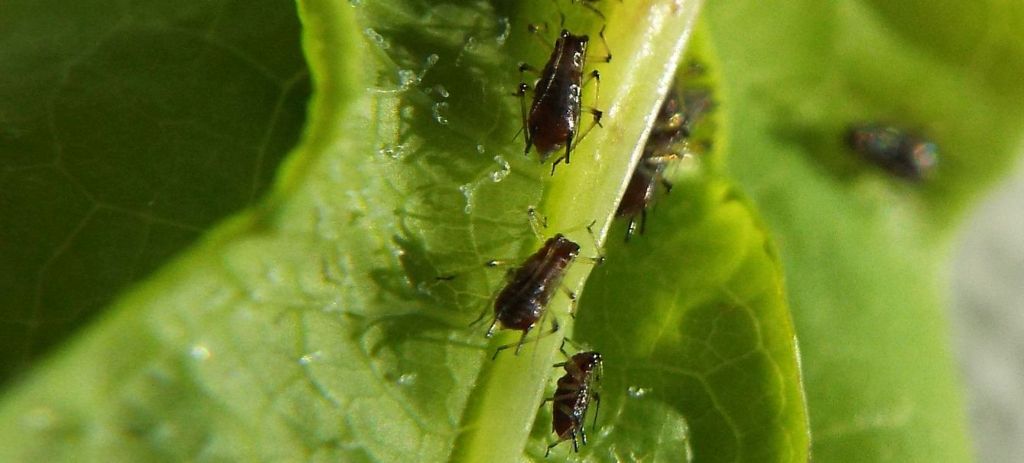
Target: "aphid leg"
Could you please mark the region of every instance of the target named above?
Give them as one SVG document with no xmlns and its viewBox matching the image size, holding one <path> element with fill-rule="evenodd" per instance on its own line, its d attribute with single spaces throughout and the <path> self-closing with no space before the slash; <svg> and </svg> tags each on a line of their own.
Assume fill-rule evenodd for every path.
<svg viewBox="0 0 1024 463">
<path fill-rule="evenodd" d="M 551 449 L 555 447 L 563 441 L 560 440 L 556 440 L 556 441 L 547 446 L 547 448 L 545 454 L 545 459 L 549 456 Z"/>
<path fill-rule="evenodd" d="M 576 312 L 578 307 L 577 294 L 566 286 L 562 285 L 561 289 L 566 295 L 570 301 L 569 315 L 575 320 Z"/>
<path fill-rule="evenodd" d="M 591 125 L 583 132 L 579 136 L 576 141 L 578 142 L 582 141 L 585 136 L 589 134 L 592 129 L 596 126 L 603 127 L 601 123 L 603 116 L 603 111 L 592 107 L 584 107 L 580 108 L 590 113 L 593 117 Z"/>
<path fill-rule="evenodd" d="M 588 442 L 585 427 L 581 422 L 580 428 L 580 432 L 581 441 L 582 445 L 586 445 Z"/>
<path fill-rule="evenodd" d="M 578 453 L 579 451 L 579 447 L 577 439 L 576 431 L 571 429 L 570 434 L 571 432 L 571 438 L 574 452 Z"/>
<path fill-rule="evenodd" d="M 639 230 L 639 231 L 642 236 L 645 232 L 645 231 L 647 216 L 647 210 L 646 208 L 642 210 L 641 211 L 641 216 Z"/>
<path fill-rule="evenodd" d="M 575 139 L 576 143 L 580 142 L 592 131 L 595 126 L 604 127 L 601 123 L 603 115 L 603 111 L 597 109 L 592 107 L 584 107 L 580 108 L 590 113 L 593 118 L 591 124 Z M 567 151 L 566 158 L 569 156 Z"/>
<path fill-rule="evenodd" d="M 595 402 L 595 409 L 594 418 L 592 424 L 592 426 L 596 428 L 596 424 L 599 413 L 601 400 L 599 392 L 595 391 L 593 393 L 593 398 Z"/>
<path fill-rule="evenodd" d="M 529 85 L 524 82 L 520 82 L 518 91 L 512 94 L 520 99 L 522 125 L 519 131 L 516 135 L 517 137 L 519 132 L 523 132 L 525 135 L 525 145 L 524 154 L 528 156 L 532 143 L 532 138 L 528 128 L 528 112 L 526 98 L 527 93 L 530 89 Z"/>
<path fill-rule="evenodd" d="M 574 144 L 574 140 L 579 140 L 576 136 L 577 132 L 570 130 L 566 139 L 566 147 L 564 153 L 564 155 L 558 158 L 553 162 L 551 170 L 552 177 L 558 164 L 563 161 L 567 164 L 571 163 L 570 162 L 570 154 L 573 148 Z"/>
<path fill-rule="evenodd" d="M 499 346 L 492 357 L 492 360 L 496 358 L 501 351 L 514 347 L 515 347 L 514 353 L 516 356 L 520 352 L 521 348 L 527 341 L 528 330 L 523 332 L 523 333 L 518 342 Z M 552 323 L 552 330 L 536 336 L 533 340 L 538 341 L 543 338 L 559 331 L 560 327 L 556 319 Z M 493 324 L 492 329 L 493 331 Z"/>
<path fill-rule="evenodd" d="M 586 228 L 594 246 L 597 256 L 591 258 L 594 265 L 598 265 L 604 262 L 605 257 L 602 250 L 597 238 L 593 230 L 593 226 L 596 224 L 596 220 L 595 220 L 588 224 Z"/>
<path fill-rule="evenodd" d="M 537 237 L 542 240 L 544 239 L 544 233 L 540 230 L 548 228 L 547 217 L 539 214 L 534 206 L 530 206 L 528 209 L 528 214 L 532 230 Z"/>
<path fill-rule="evenodd" d="M 684 125 L 686 121 L 681 113 L 677 113 L 669 117 L 667 121 L 657 122 L 651 131 L 660 133 L 669 132 L 683 131 L 682 135 L 686 138 L 689 134 L 687 132 L 688 128 Z"/>
<path fill-rule="evenodd" d="M 637 227 L 637 223 L 635 215 L 634 216 L 630 216 L 628 224 L 626 230 L 625 238 L 625 242 L 629 242 L 632 236 L 636 231 Z"/>
<path fill-rule="evenodd" d="M 647 168 L 655 169 L 659 167 L 667 165 L 678 160 L 682 157 L 679 153 L 673 152 L 669 152 L 669 153 L 650 156 L 645 157 L 640 160 L 641 164 Z"/>
<path fill-rule="evenodd" d="M 601 30 L 600 30 L 598 35 L 601 40 L 602 44 L 605 49 L 605 53 L 606 53 L 604 57 L 600 57 L 598 60 L 606 63 L 610 62 L 612 58 L 612 54 L 608 45 L 606 39 L 604 35 L 605 27 L 607 26 L 602 26 Z"/>
<path fill-rule="evenodd" d="M 470 328 L 478 324 L 483 321 L 491 310 L 490 307 L 485 307 L 485 308 L 478 317 L 474 321 L 469 324 Z M 490 326 L 486 335 L 487 337 L 491 337 L 493 333 L 495 327 L 497 323 L 496 317 Z"/>
<path fill-rule="evenodd" d="M 668 194 L 670 193 L 673 187 L 673 184 L 667 180 L 663 178 L 660 181 L 665 190 L 665 193 Z"/>
<path fill-rule="evenodd" d="M 581 140 L 595 125 L 604 127 L 600 122 L 603 115 L 603 112 L 595 108 L 600 106 L 600 71 L 595 69 L 590 72 L 586 80 L 581 84 L 581 88 L 584 88 L 593 81 L 595 86 L 594 107 L 583 107 L 593 115 L 594 119 L 590 129 L 580 135 Z"/>
<path fill-rule="evenodd" d="M 512 265 L 514 264 L 513 261 L 505 259 L 493 259 L 488 261 L 483 264 L 487 267 L 494 268 Z"/>
<path fill-rule="evenodd" d="M 560 345 L 559 350 L 562 354 L 566 359 L 571 358 L 565 349 L 566 342 L 573 343 L 566 336 L 562 341 Z M 553 366 L 557 368 L 562 367 L 568 362 L 561 362 Z"/>
</svg>

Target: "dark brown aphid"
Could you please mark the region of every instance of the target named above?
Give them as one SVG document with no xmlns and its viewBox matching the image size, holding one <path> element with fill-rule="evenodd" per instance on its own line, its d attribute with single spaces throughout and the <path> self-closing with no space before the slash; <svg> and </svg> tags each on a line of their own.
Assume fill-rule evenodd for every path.
<svg viewBox="0 0 1024 463">
<path fill-rule="evenodd" d="M 595 402 L 595 410 L 593 423 L 595 427 L 600 405 L 600 397 L 598 387 L 603 368 L 602 357 L 600 353 L 589 351 L 575 354 L 568 361 L 554 365 L 565 369 L 565 375 L 558 379 L 556 392 L 553 397 L 546 398 L 544 403 L 553 402 L 553 410 L 552 429 L 559 439 L 548 446 L 545 457 L 550 453 L 551 449 L 567 439 L 572 441 L 574 451 L 578 452 L 580 443 L 586 446 L 585 417 L 591 401 Z"/>
<path fill-rule="evenodd" d="M 626 236 L 626 242 L 639 228 L 639 233 L 643 235 L 646 222 L 647 208 L 653 203 L 658 183 L 662 184 L 668 192 L 673 185 L 664 179 L 663 173 L 669 163 L 680 158 L 675 145 L 690 136 L 695 125 L 714 105 L 710 92 L 706 89 L 692 89 L 686 91 L 682 99 L 674 89 L 667 95 L 660 109 L 654 126 L 647 140 L 640 160 L 634 171 L 621 200 L 615 216 L 629 218 Z"/>
<path fill-rule="evenodd" d="M 561 288 L 561 283 L 568 268 L 579 254 L 580 246 L 560 233 L 545 242 L 541 249 L 526 259 L 520 267 L 510 270 L 507 284 L 499 293 L 493 305 L 494 318 L 487 332 L 487 337 L 491 337 L 499 323 L 503 328 L 522 331 L 520 341 L 515 344 L 517 354 L 527 335 L 544 316 L 547 306 L 557 289 Z M 502 350 L 512 345 L 498 347 L 495 356 Z M 558 327 L 557 323 L 553 323 L 552 331 L 557 331 Z M 497 264 L 493 261 L 488 264 L 493 266 Z M 571 298 L 576 297 L 570 293 Z"/>
<path fill-rule="evenodd" d="M 580 116 L 584 109 L 594 116 L 594 125 L 599 125 L 603 113 L 595 108 L 583 108 L 581 99 L 582 87 L 591 80 L 600 82 L 600 74 L 596 69 L 591 72 L 587 81 L 583 81 L 589 39 L 588 35 L 575 35 L 563 28 L 546 65 L 539 73 L 539 78 L 535 84 L 532 104 L 526 109 L 525 96 L 530 86 L 523 81 L 516 95 L 522 97 L 523 119 L 526 140 L 525 153 L 529 154 L 531 147 L 536 147 L 542 163 L 554 152 L 565 146 L 564 155 L 556 160 L 551 170 L 563 159 L 568 165 L 573 146 L 587 133 L 580 133 Z M 539 72 L 526 63 L 520 65 L 520 71 Z M 605 58 L 606 62 L 611 60 L 610 54 Z M 531 26 L 531 31 L 540 30 Z M 603 27 L 600 34 L 603 41 Z"/>
<path fill-rule="evenodd" d="M 676 155 L 671 149 L 673 144 L 684 136 L 683 130 L 685 117 L 680 111 L 680 98 L 674 90 L 667 95 L 660 109 L 654 126 L 645 145 L 641 158 L 634 171 L 616 212 L 616 217 L 629 217 L 626 236 L 626 242 L 636 232 L 638 223 L 636 216 L 640 215 L 639 232 L 643 234 L 646 222 L 647 209 L 652 202 L 659 183 L 663 184 L 667 191 L 671 189 L 671 184 L 664 179 L 662 174 L 668 162 L 675 159 Z"/>
<path fill-rule="evenodd" d="M 920 180 L 927 176 L 937 163 L 938 157 L 936 144 L 932 142 L 894 127 L 876 124 L 853 125 L 846 133 L 846 143 L 866 159 L 900 177 L 911 180 Z"/>
</svg>

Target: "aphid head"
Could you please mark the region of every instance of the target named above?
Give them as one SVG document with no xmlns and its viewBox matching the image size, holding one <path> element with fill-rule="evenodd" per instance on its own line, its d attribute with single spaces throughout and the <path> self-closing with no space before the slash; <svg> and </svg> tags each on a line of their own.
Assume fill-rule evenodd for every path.
<svg viewBox="0 0 1024 463">
<path fill-rule="evenodd" d="M 576 353 L 572 358 L 573 361 L 580 370 L 587 373 L 595 373 L 599 374 L 603 365 L 603 359 L 601 353 L 591 351 L 590 351 Z"/>
<path fill-rule="evenodd" d="M 926 172 L 931 169 L 937 164 L 938 158 L 938 149 L 936 144 L 931 142 L 918 142 L 913 145 L 911 149 L 911 156 L 919 171 Z"/>
<path fill-rule="evenodd" d="M 570 45 L 574 48 L 579 48 L 584 47 L 588 44 L 589 40 L 589 36 L 585 34 L 583 35 L 575 35 L 570 32 L 566 29 L 562 29 L 562 30 L 559 36 L 559 41 Z"/>
<path fill-rule="evenodd" d="M 554 250 L 555 253 L 564 255 L 568 258 L 574 258 L 578 256 L 580 250 L 580 246 L 567 238 L 562 234 L 560 233 L 547 240 L 544 247 Z"/>
</svg>

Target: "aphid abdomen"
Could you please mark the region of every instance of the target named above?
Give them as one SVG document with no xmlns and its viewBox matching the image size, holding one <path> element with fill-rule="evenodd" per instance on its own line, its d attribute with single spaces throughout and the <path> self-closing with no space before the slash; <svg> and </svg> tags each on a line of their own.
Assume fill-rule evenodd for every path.
<svg viewBox="0 0 1024 463">
<path fill-rule="evenodd" d="M 575 419 L 572 407 L 564 402 L 556 401 L 553 410 L 553 430 L 560 440 L 570 439 L 573 435 L 577 433 L 582 424 L 580 420 Z"/>
<path fill-rule="evenodd" d="M 631 178 L 624 192 L 618 208 L 615 215 L 619 217 L 627 216 L 631 217 L 641 213 L 649 205 L 653 198 L 657 183 L 657 178 L 645 169 L 638 166 Z"/>
<path fill-rule="evenodd" d="M 564 117 L 565 109 L 550 109 L 556 104 L 543 100 L 537 100 L 541 110 L 531 112 L 531 116 L 529 120 L 529 129 L 532 142 L 537 149 L 541 162 L 545 161 L 552 153 L 564 147 L 566 143 L 575 133 L 575 119 Z"/>
<path fill-rule="evenodd" d="M 526 332 L 530 331 L 543 315 L 545 309 L 545 305 L 540 303 L 536 298 L 522 298 L 517 295 L 506 295 L 504 290 L 499 296 L 495 304 L 495 312 L 498 320 L 504 328 Z"/>
</svg>

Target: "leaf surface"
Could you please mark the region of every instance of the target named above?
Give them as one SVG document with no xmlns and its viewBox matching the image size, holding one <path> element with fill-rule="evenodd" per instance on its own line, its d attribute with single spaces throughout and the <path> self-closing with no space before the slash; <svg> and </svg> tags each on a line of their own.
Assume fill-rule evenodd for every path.
<svg viewBox="0 0 1024 463">
<path fill-rule="evenodd" d="M 149 274 L 223 218 L 256 201 L 265 193 L 279 162 L 296 141 L 304 121 L 309 90 L 308 75 L 299 44 L 299 26 L 292 1 L 278 0 L 250 2 L 220 0 L 173 8 L 162 2 L 45 1 L 6 1 L 0 22 L 0 224 L 0 356 L 0 382 L 8 380 L 91 319 L 122 290 Z"/>
</svg>

